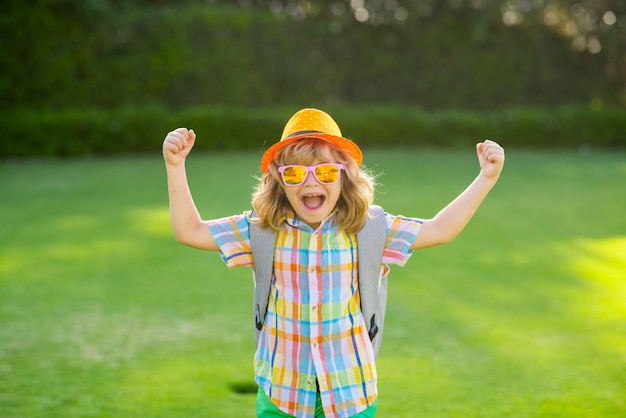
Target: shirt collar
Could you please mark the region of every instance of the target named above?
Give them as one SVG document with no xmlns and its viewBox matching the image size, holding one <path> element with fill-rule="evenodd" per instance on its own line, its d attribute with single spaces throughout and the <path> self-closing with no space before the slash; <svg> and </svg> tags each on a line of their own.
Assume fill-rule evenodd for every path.
<svg viewBox="0 0 626 418">
<path fill-rule="evenodd" d="M 283 219 L 287 224 L 295 228 L 300 229 L 305 231 L 314 232 L 323 228 L 327 225 L 332 226 L 335 216 L 336 211 L 332 211 L 325 219 L 323 219 L 318 228 L 314 230 L 313 228 L 304 222 L 293 212 L 289 212 Z"/>
</svg>

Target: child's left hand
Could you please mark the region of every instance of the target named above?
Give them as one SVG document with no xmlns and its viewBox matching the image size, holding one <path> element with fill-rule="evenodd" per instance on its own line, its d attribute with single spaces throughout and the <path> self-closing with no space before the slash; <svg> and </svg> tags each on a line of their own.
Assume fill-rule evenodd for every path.
<svg viewBox="0 0 626 418">
<path fill-rule="evenodd" d="M 477 153 L 481 169 L 481 174 L 490 179 L 496 180 L 500 174 L 504 165 L 505 157 L 504 149 L 500 145 L 495 142 L 490 140 L 487 140 L 476 145 Z"/>
</svg>

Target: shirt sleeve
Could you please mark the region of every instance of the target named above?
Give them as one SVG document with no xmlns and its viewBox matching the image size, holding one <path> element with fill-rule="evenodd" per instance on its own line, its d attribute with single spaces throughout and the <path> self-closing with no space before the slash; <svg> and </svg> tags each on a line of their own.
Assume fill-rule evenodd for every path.
<svg viewBox="0 0 626 418">
<path fill-rule="evenodd" d="M 253 266 L 253 261 L 250 240 L 250 211 L 241 214 L 209 221 L 208 226 L 219 248 L 219 252 L 222 259 L 229 268 L 244 266 Z"/>
<path fill-rule="evenodd" d="M 384 253 L 383 254 L 383 264 L 394 264 L 402 266 L 408 261 L 413 252 L 410 248 L 419 233 L 423 222 L 421 219 L 396 216 L 385 213 L 387 224 L 387 235 Z"/>
</svg>

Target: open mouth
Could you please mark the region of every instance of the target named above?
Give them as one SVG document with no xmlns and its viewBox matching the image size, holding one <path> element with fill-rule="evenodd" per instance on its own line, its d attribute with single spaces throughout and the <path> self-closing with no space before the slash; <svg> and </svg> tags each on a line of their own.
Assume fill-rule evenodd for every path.
<svg viewBox="0 0 626 418">
<path fill-rule="evenodd" d="M 313 210 L 320 208 L 324 203 L 326 199 L 327 198 L 323 195 L 317 194 L 314 194 L 310 195 L 304 195 L 302 198 L 302 202 L 304 206 L 308 209 Z"/>
</svg>

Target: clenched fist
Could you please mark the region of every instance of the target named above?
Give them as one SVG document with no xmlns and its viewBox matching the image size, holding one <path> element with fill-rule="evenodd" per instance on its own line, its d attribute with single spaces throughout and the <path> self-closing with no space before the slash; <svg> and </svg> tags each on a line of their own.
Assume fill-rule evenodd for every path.
<svg viewBox="0 0 626 418">
<path fill-rule="evenodd" d="M 505 159 L 504 149 L 500 145 L 495 142 L 490 140 L 487 140 L 476 145 L 477 152 L 482 174 L 489 179 L 497 179 L 502 171 Z"/>
<path fill-rule="evenodd" d="M 194 130 L 189 130 L 185 128 L 179 128 L 168 133 L 163 143 L 163 154 L 166 164 L 173 165 L 178 165 L 184 162 L 187 156 L 193 147 L 196 137 Z"/>
</svg>

